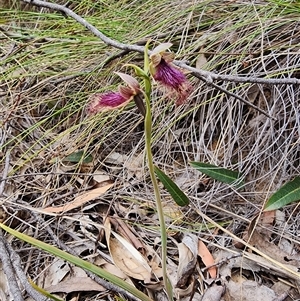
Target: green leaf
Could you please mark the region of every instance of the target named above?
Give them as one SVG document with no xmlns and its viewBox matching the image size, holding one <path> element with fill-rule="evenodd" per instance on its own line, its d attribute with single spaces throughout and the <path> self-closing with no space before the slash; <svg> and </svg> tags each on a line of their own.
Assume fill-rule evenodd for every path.
<svg viewBox="0 0 300 301">
<path fill-rule="evenodd" d="M 90 155 L 85 155 L 85 152 L 82 150 L 79 151 L 74 153 L 73 153 L 64 158 L 63 161 L 66 161 L 76 163 L 80 163 L 78 162 L 85 163 L 89 163 L 93 161 L 93 157 Z"/>
<path fill-rule="evenodd" d="M 295 177 L 295 179 L 283 185 L 278 191 L 273 194 L 267 202 L 265 206 L 264 211 L 266 211 L 275 210 L 283 207 L 295 201 L 296 201 L 300 200 L 300 177 Z"/>
<path fill-rule="evenodd" d="M 180 206 L 185 206 L 189 204 L 189 199 L 185 194 L 163 171 L 161 171 L 158 167 L 154 166 L 154 169 L 155 173 L 164 186 L 170 194 L 176 203 Z"/>
<path fill-rule="evenodd" d="M 25 234 L 15 230 L 1 223 L 0 222 L 0 227 L 7 232 L 20 239 L 28 243 L 48 252 L 78 266 L 91 272 L 105 279 L 123 289 L 135 296 L 141 300 L 146 301 L 154 301 L 146 295 L 130 284 L 124 281 L 118 277 L 89 262 L 70 254 L 55 247 L 31 237 Z"/>
<path fill-rule="evenodd" d="M 237 185 L 239 187 L 243 185 L 244 183 L 245 182 L 240 179 L 239 178 L 239 174 L 238 172 L 223 168 L 211 164 L 205 163 L 192 161 L 191 163 L 190 161 L 190 165 L 201 172 L 209 176 L 214 179 L 224 183 Z"/>
</svg>

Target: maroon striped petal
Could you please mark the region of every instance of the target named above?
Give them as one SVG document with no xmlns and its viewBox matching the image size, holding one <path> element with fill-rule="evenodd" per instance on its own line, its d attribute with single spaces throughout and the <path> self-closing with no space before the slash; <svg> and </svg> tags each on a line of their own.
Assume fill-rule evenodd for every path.
<svg viewBox="0 0 300 301">
<path fill-rule="evenodd" d="M 86 110 L 89 115 L 93 115 L 98 113 L 101 112 L 112 110 L 125 106 L 130 102 L 133 96 L 129 97 L 125 97 L 118 92 L 108 92 L 103 94 L 97 93 L 91 96 L 89 100 L 89 103 Z"/>
<path fill-rule="evenodd" d="M 188 97 L 193 90 L 193 88 L 189 81 L 187 80 L 185 75 L 180 70 L 168 63 L 162 58 L 160 62 L 153 70 L 153 78 L 168 89 L 171 90 L 171 95 L 176 97 L 176 104 L 179 105 L 185 103 Z"/>
</svg>

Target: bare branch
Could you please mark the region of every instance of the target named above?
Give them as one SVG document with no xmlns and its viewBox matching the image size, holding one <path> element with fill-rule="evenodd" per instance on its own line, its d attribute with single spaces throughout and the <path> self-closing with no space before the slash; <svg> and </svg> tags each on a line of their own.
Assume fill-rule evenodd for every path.
<svg viewBox="0 0 300 301">
<path fill-rule="evenodd" d="M 115 48 L 130 52 L 131 51 L 142 53 L 144 52 L 144 47 L 137 45 L 133 45 L 121 43 L 108 37 L 101 32 L 95 27 L 88 22 L 83 18 L 70 9 L 62 5 L 57 4 L 39 0 L 22 0 L 23 2 L 31 4 L 40 7 L 48 8 L 57 11 L 61 12 L 67 16 L 71 17 L 86 28 L 92 33 L 96 36 L 100 38 L 104 43 Z M 244 77 L 240 76 L 228 75 L 223 75 L 195 68 L 188 65 L 182 61 L 174 61 L 174 64 L 184 69 L 191 71 L 193 75 L 199 78 L 205 78 L 209 81 L 218 80 L 233 82 L 248 83 L 271 84 L 271 85 L 282 84 L 291 84 L 300 85 L 300 80 L 295 78 L 276 79 L 268 78 Z M 148 52 L 151 54 L 151 51 Z"/>
<path fill-rule="evenodd" d="M 133 51 L 142 53 L 144 51 L 144 47 L 136 45 L 130 45 L 121 43 L 115 40 L 111 39 L 98 30 L 98 29 L 85 20 L 85 19 L 78 15 L 73 11 L 65 6 L 45 1 L 37 0 L 21 0 L 24 2 L 29 3 L 36 6 L 41 7 L 47 8 L 64 13 L 66 15 L 72 18 L 89 30 L 92 33 L 96 36 L 100 38 L 104 43 L 115 48 L 116 48 L 129 51 Z"/>
<path fill-rule="evenodd" d="M 6 273 L 7 283 L 8 283 L 11 296 L 15 301 L 24 301 L 24 300 L 17 281 L 15 275 L 16 274 L 11 261 L 7 250 L 5 244 L 5 239 L 2 232 L 2 228 L 0 231 L 0 260 L 2 261 L 2 265 L 5 275 Z"/>
<path fill-rule="evenodd" d="M 181 61 L 174 61 L 172 62 L 178 66 L 178 67 L 191 71 L 194 76 L 198 78 L 204 77 L 210 80 L 210 81 L 215 80 L 219 80 L 232 82 L 245 83 L 269 84 L 271 85 L 286 84 L 291 84 L 300 85 L 300 79 L 294 78 L 286 78 L 282 79 L 268 78 L 246 77 L 230 75 L 223 75 L 203 70 L 202 70 L 192 67 Z"/>
<path fill-rule="evenodd" d="M 21 260 L 19 255 L 12 247 L 7 241 L 5 241 L 5 245 L 10 255 L 10 257 L 12 264 L 21 283 L 27 292 L 34 300 L 39 301 L 50 301 L 50 299 L 44 296 L 34 289 L 30 283 L 28 281 L 27 276 L 24 271 L 22 267 Z"/>
</svg>

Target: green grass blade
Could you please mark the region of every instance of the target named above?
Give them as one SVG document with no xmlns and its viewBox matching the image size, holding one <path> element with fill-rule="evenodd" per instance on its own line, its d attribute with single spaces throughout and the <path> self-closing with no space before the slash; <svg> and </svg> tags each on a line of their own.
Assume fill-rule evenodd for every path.
<svg viewBox="0 0 300 301">
<path fill-rule="evenodd" d="M 155 173 L 156 175 L 170 194 L 176 203 L 180 206 L 185 206 L 189 204 L 189 199 L 185 194 L 169 177 L 162 171 L 157 167 L 155 165 Z"/>
<path fill-rule="evenodd" d="M 93 161 L 93 157 L 90 155 L 86 155 L 83 150 L 80 150 L 80 151 L 73 153 L 64 158 L 63 161 L 71 162 L 74 163 L 78 163 L 80 162 L 85 163 L 89 163 Z"/>
<path fill-rule="evenodd" d="M 209 176 L 214 179 L 227 184 L 233 184 L 238 186 L 239 187 L 243 185 L 245 183 L 239 178 L 239 174 L 238 172 L 223 168 L 211 164 L 205 163 L 192 161 L 191 163 L 190 161 L 190 165 L 199 171 Z"/>
<path fill-rule="evenodd" d="M 153 300 L 133 286 L 114 275 L 104 270 L 93 264 L 68 253 L 48 244 L 38 240 L 4 225 L 4 224 L 0 223 L 0 227 L 9 233 L 18 238 L 26 242 L 50 253 L 55 256 L 59 257 L 73 264 L 91 272 L 103 278 L 121 288 L 125 290 L 141 300 L 146 301 L 153 301 Z"/>
<path fill-rule="evenodd" d="M 295 179 L 285 184 L 276 192 L 272 195 L 266 204 L 264 210 L 265 211 L 275 210 L 283 207 L 295 201 L 299 201 L 300 199 L 300 177 L 295 177 Z"/>
</svg>

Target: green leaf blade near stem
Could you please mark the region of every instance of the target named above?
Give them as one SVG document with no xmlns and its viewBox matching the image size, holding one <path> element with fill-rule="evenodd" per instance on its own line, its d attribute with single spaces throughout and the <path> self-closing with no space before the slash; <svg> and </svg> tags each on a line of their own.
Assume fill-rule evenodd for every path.
<svg viewBox="0 0 300 301">
<path fill-rule="evenodd" d="M 264 208 L 264 211 L 267 211 L 279 209 L 293 202 L 298 201 L 300 200 L 300 177 L 295 177 L 295 179 L 283 185 L 278 191 L 273 194 L 267 202 Z"/>
<path fill-rule="evenodd" d="M 185 206 L 189 204 L 189 199 L 185 194 L 169 177 L 162 171 L 156 166 L 154 166 L 154 170 L 156 175 L 170 194 L 176 203 L 180 206 Z"/>
<path fill-rule="evenodd" d="M 218 181 L 228 184 L 232 184 L 238 186 L 236 187 L 240 187 L 244 185 L 244 181 L 241 180 L 238 172 L 220 167 L 211 164 L 199 162 L 192 161 L 191 163 L 190 161 L 190 165 L 199 171 L 205 174 Z"/>
</svg>

